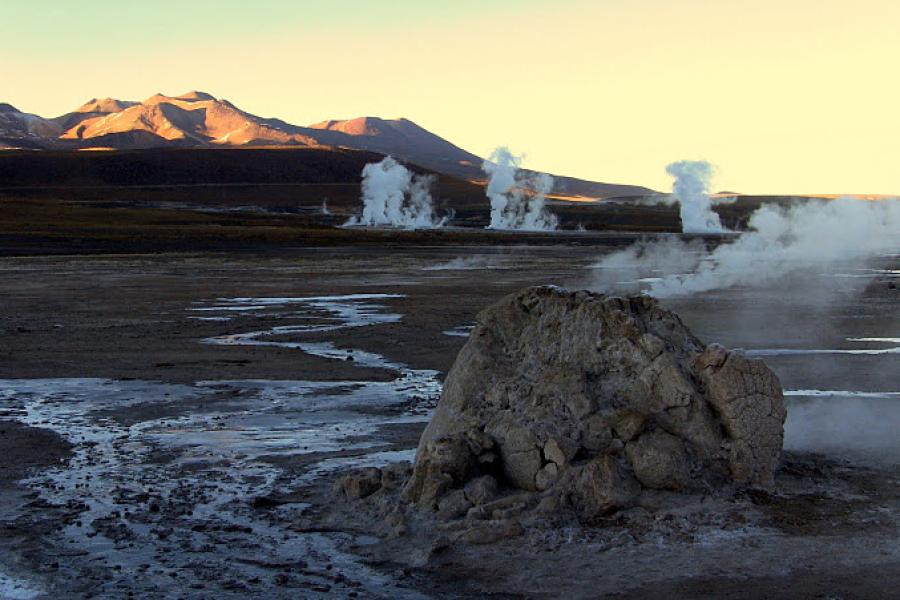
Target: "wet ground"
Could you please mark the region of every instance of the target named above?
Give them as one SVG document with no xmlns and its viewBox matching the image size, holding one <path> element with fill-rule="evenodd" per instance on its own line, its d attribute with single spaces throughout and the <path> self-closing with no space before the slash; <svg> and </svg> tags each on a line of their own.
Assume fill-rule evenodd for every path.
<svg viewBox="0 0 900 600">
<path fill-rule="evenodd" d="M 424 597 L 488 593 L 552 595 L 551 581 L 537 587 L 512 564 L 489 573 L 471 568 L 473 558 L 498 566 L 484 551 L 418 569 L 374 561 L 362 549 L 376 540 L 319 522 L 335 472 L 354 466 L 408 460 L 440 392 L 440 385 L 479 310 L 509 292 L 534 283 L 583 287 L 597 281 L 591 268 L 602 249 L 562 245 L 543 247 L 296 250 L 270 255 L 191 255 L 13 258 L 0 260 L 0 449 L 6 459 L 0 471 L 0 598 L 77 597 Z M 783 494 L 752 499 L 763 517 L 738 533 L 714 520 L 690 535 L 652 542 L 644 535 L 617 547 L 583 532 L 550 540 L 530 537 L 524 548 L 545 566 L 571 559 L 574 549 L 610 571 L 593 592 L 660 597 L 673 587 L 685 595 L 747 592 L 733 581 L 758 573 L 757 586 L 777 598 L 792 577 L 810 594 L 831 580 L 841 597 L 866 597 L 900 578 L 897 544 L 900 402 L 900 326 L 899 257 L 793 279 L 777 290 L 738 289 L 667 302 L 705 342 L 717 341 L 762 356 L 779 373 L 788 395 L 787 449 Z M 740 569 L 724 558 L 737 552 L 745 559 Z M 654 542 L 660 563 L 647 569 Z M 840 548 L 845 556 L 826 560 L 821 556 Z"/>
</svg>

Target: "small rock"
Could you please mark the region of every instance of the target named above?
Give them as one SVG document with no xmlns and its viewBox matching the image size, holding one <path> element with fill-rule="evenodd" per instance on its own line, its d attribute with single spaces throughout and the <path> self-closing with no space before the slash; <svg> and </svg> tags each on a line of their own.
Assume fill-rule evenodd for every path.
<svg viewBox="0 0 900 600">
<path fill-rule="evenodd" d="M 536 436 L 530 431 L 522 427 L 515 427 L 508 430 L 506 434 L 506 443 L 500 447 L 502 464 L 504 474 L 513 485 L 521 489 L 535 490 L 535 478 L 542 465 L 541 454 Z"/>
<path fill-rule="evenodd" d="M 473 505 L 481 505 L 493 500 L 497 494 L 498 488 L 497 480 L 492 476 L 488 475 L 484 475 L 468 482 L 464 488 L 466 497 Z"/>
<path fill-rule="evenodd" d="M 502 540 L 514 538 L 522 535 L 524 531 L 520 523 L 510 521 L 503 521 L 473 527 L 465 531 L 460 535 L 459 539 L 464 542 L 475 545 L 482 545 L 495 543 Z"/>
<path fill-rule="evenodd" d="M 640 432 L 646 421 L 646 417 L 640 413 L 632 410 L 623 410 L 614 414 L 610 419 L 610 423 L 617 436 L 622 440 L 626 442 L 635 438 Z"/>
<path fill-rule="evenodd" d="M 698 370 L 702 370 L 708 368 L 717 368 L 723 364 L 727 357 L 727 350 L 719 344 L 714 343 L 708 345 L 702 354 L 699 355 L 695 361 L 695 365 Z"/>
<path fill-rule="evenodd" d="M 598 458 L 586 465 L 575 482 L 573 493 L 573 499 L 580 518 L 588 522 L 617 509 L 629 506 L 636 498 L 640 491 L 640 484 L 624 470 L 613 456 L 606 455 Z"/>
<path fill-rule="evenodd" d="M 613 440 L 612 432 L 608 422 L 600 414 L 594 414 L 589 416 L 582 421 L 581 444 L 585 449 L 591 452 L 602 452 L 606 451 Z"/>
<path fill-rule="evenodd" d="M 559 468 L 555 462 L 545 464 L 537 474 L 535 478 L 535 486 L 538 491 L 546 490 L 554 484 L 559 474 Z"/>
<path fill-rule="evenodd" d="M 555 494 L 552 494 L 541 499 L 536 508 L 536 512 L 546 515 L 557 513 L 561 509 L 561 504 L 559 496 Z"/>
<path fill-rule="evenodd" d="M 689 482 L 689 467 L 684 445 L 679 438 L 661 431 L 646 432 L 636 440 L 630 442 L 626 445 L 625 452 L 637 478 L 645 487 L 656 489 L 671 489 L 676 490 L 684 488 Z"/>
<path fill-rule="evenodd" d="M 404 490 L 404 497 L 415 502 L 421 507 L 435 508 L 439 498 L 455 486 L 462 486 L 469 478 L 471 473 L 477 469 L 477 460 L 465 433 L 434 440 L 419 449 L 413 474 Z"/>
<path fill-rule="evenodd" d="M 508 507 L 497 509 L 491 512 L 491 520 L 506 520 L 518 515 L 525 511 L 528 507 L 526 503 L 521 502 Z"/>
<path fill-rule="evenodd" d="M 571 442 L 567 444 L 563 442 L 559 441 L 555 438 L 551 438 L 544 444 L 543 453 L 545 459 L 554 463 L 559 467 L 564 467 L 575 453 L 578 446 Z M 561 447 L 564 445 L 574 449 L 567 452 Z"/>
<path fill-rule="evenodd" d="M 403 462 L 391 463 L 381 469 L 381 483 L 384 488 L 391 490 L 399 488 L 409 477 L 412 471 L 412 464 L 404 460 Z"/>
<path fill-rule="evenodd" d="M 466 498 L 464 490 L 460 489 L 452 492 L 444 496 L 438 503 L 437 518 L 441 520 L 451 520 L 459 518 L 465 515 L 472 506 L 472 502 Z"/>
<path fill-rule="evenodd" d="M 370 467 L 353 472 L 340 478 L 336 483 L 336 488 L 340 491 L 347 497 L 351 499 L 362 499 L 367 497 L 378 491 L 382 485 L 382 473 L 378 468 Z"/>
</svg>

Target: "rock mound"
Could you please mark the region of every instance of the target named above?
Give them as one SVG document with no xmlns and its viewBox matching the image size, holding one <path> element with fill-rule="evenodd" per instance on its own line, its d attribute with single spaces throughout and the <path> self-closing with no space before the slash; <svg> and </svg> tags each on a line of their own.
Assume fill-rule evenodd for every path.
<svg viewBox="0 0 900 600">
<path fill-rule="evenodd" d="M 568 506 L 585 522 L 636 504 L 642 493 L 654 490 L 705 491 L 733 484 L 759 486 L 771 485 L 782 447 L 785 412 L 780 382 L 764 363 L 714 344 L 705 347 L 676 316 L 648 296 L 622 298 L 537 286 L 509 296 L 480 314 L 478 323 L 446 379 L 441 400 L 420 442 L 413 472 L 403 491 L 404 498 L 448 520 L 487 511 L 493 520 L 527 506 L 553 512 Z M 498 488 L 509 492 L 497 501 Z"/>
</svg>

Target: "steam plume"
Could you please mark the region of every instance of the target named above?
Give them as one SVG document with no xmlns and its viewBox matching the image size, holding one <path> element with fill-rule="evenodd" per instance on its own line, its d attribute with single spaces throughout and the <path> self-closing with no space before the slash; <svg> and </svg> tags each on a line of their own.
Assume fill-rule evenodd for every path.
<svg viewBox="0 0 900 600">
<path fill-rule="evenodd" d="M 526 174 L 519 169 L 521 157 L 515 156 L 506 147 L 499 147 L 492 154 L 490 158 L 483 163 L 483 169 L 490 177 L 486 193 L 491 202 L 491 221 L 488 229 L 534 231 L 555 230 L 558 222 L 554 215 L 545 209 L 545 197 L 553 188 L 553 179 L 549 175 L 541 173 Z"/>
<path fill-rule="evenodd" d="M 389 155 L 378 163 L 369 163 L 363 168 L 362 193 L 363 211 L 361 217 L 353 217 L 345 225 L 391 226 L 412 229 L 434 228 L 444 226 L 446 219 L 438 219 L 434 213 L 430 188 L 434 181 L 434 176 L 425 176 L 415 175 Z"/>
<path fill-rule="evenodd" d="M 603 269 L 626 269 L 639 276 L 658 267 L 668 274 L 643 281 L 650 287 L 645 291 L 657 297 L 674 297 L 741 285 L 767 285 L 795 273 L 821 271 L 838 262 L 860 260 L 885 254 L 900 248 L 900 200 L 867 201 L 845 198 L 828 202 L 807 202 L 789 209 L 768 205 L 759 208 L 750 216 L 749 229 L 733 242 L 721 245 L 708 254 L 702 251 L 702 246 L 690 245 L 675 239 L 648 243 L 611 254 L 594 266 L 600 268 L 597 284 L 602 284 Z M 673 274 L 665 267 L 673 267 L 683 272 Z"/>
<path fill-rule="evenodd" d="M 683 233 L 720 233 L 726 231 L 722 224 L 718 215 L 711 208 L 712 203 L 709 193 L 709 185 L 714 172 L 712 165 L 705 161 L 685 161 L 673 162 L 667 166 L 666 170 L 669 175 L 675 178 L 673 189 L 674 195 L 680 206 Z"/>
</svg>

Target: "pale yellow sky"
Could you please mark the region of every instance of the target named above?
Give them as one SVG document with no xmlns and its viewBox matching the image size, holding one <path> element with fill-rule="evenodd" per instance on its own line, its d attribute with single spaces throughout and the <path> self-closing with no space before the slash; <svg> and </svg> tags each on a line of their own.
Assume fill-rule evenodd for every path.
<svg viewBox="0 0 900 600">
<path fill-rule="evenodd" d="M 670 188 L 664 165 L 678 159 L 707 159 L 719 167 L 715 188 L 754 193 L 900 193 L 900 122 L 897 111 L 900 65 L 900 2 L 885 0 L 766 0 L 496 1 L 486 8 L 470 0 L 449 5 L 397 0 L 390 2 L 337 0 L 324 9 L 321 2 L 262 0 L 253 4 L 228 0 L 182 3 L 160 0 L 153 8 L 85 8 L 85 3 L 9 0 L 0 29 L 0 51 L 4 57 L 0 100 L 49 117 L 63 113 L 97 95 L 139 100 L 158 91 L 174 94 L 198 88 L 229 99 L 245 110 L 299 124 L 365 115 L 408 118 L 480 156 L 501 143 L 526 154 L 527 167 L 592 179 Z"/>
</svg>

